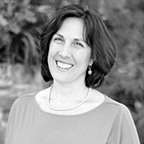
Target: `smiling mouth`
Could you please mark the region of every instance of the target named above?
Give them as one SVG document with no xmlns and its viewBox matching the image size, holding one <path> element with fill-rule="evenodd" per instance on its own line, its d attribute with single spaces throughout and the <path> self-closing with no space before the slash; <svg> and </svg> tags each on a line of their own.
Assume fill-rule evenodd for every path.
<svg viewBox="0 0 144 144">
<path fill-rule="evenodd" d="M 56 61 L 57 66 L 62 69 L 69 69 L 73 67 L 73 65 L 71 64 L 65 63 L 60 61 Z"/>
</svg>

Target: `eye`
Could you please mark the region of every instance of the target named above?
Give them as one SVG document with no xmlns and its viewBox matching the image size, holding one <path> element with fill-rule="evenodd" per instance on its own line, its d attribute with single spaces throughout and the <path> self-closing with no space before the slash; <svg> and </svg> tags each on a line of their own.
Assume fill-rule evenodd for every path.
<svg viewBox="0 0 144 144">
<path fill-rule="evenodd" d="M 64 41 L 62 37 L 55 35 L 54 36 L 52 40 L 57 43 L 58 43 L 58 44 L 63 42 Z"/>
<path fill-rule="evenodd" d="M 82 48 L 85 46 L 80 42 L 76 41 L 75 43 L 74 41 L 74 45 Z"/>
<path fill-rule="evenodd" d="M 53 40 L 58 43 L 61 42 L 63 42 L 63 39 L 60 37 L 54 37 Z"/>
</svg>

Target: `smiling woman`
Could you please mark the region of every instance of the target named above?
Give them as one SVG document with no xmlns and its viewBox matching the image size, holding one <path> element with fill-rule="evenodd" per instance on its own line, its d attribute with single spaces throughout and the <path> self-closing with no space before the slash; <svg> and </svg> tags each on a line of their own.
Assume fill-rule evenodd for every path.
<svg viewBox="0 0 144 144">
<path fill-rule="evenodd" d="M 52 81 L 52 85 L 49 87 L 43 90 L 33 94 L 29 94 L 18 98 L 12 107 L 7 128 L 6 140 L 5 144 L 140 144 L 136 129 L 131 115 L 127 107 L 111 99 L 104 94 L 99 92 L 96 88 L 100 86 L 104 80 L 104 76 L 108 74 L 115 63 L 116 51 L 116 47 L 103 21 L 95 12 L 91 10 L 85 5 L 69 5 L 61 9 L 48 24 L 45 25 L 41 35 L 41 72 L 42 76 L 45 81 Z"/>
<path fill-rule="evenodd" d="M 78 18 L 67 18 L 62 24 L 60 28 L 52 38 L 50 42 L 48 57 L 48 63 L 50 71 L 55 83 L 59 82 L 62 84 L 72 84 L 74 83 L 78 85 L 82 82 L 81 81 L 85 79 L 85 76 L 87 68 L 91 61 L 91 48 L 84 42 L 83 33 L 83 23 L 82 19 Z"/>
</svg>

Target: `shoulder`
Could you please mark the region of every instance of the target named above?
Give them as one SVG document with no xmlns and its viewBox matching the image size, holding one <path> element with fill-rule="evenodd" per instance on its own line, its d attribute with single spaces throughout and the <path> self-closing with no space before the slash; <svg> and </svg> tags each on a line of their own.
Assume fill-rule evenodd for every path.
<svg viewBox="0 0 144 144">
<path fill-rule="evenodd" d="M 98 101 L 103 102 L 100 104 L 104 104 L 107 108 L 110 108 L 116 111 L 119 111 L 126 112 L 130 110 L 123 104 L 117 101 L 102 93 L 94 89 L 93 90 L 93 99 L 92 100 L 97 102 Z"/>
<path fill-rule="evenodd" d="M 10 110 L 9 117 L 9 123 L 10 121 L 14 122 L 18 122 L 18 119 L 22 118 L 20 117 L 24 118 L 28 112 L 29 113 L 30 113 L 34 110 L 35 106 L 34 101 L 34 97 L 35 93 L 30 93 L 32 94 L 28 94 L 18 97 L 13 104 Z"/>
<path fill-rule="evenodd" d="M 106 96 L 105 105 L 105 110 L 107 115 L 112 117 L 113 121 L 113 125 L 117 126 L 115 127 L 119 126 L 123 127 L 123 129 L 127 128 L 129 124 L 130 127 L 135 127 L 133 118 L 131 113 L 127 106 L 125 106 L 125 105 L 110 98 Z"/>
<path fill-rule="evenodd" d="M 33 99 L 36 94 L 36 92 L 34 93 L 26 94 L 18 97 L 13 104 L 11 108 L 11 111 L 13 111 L 17 109 L 22 109 L 20 108 L 25 107 L 32 104 L 33 103 Z"/>
<path fill-rule="evenodd" d="M 119 110 L 124 112 L 129 111 L 129 110 L 126 105 L 123 104 L 107 96 L 106 97 L 106 104 L 114 107 Z"/>
<path fill-rule="evenodd" d="M 112 111 L 115 111 L 117 115 L 117 117 L 122 117 L 124 119 L 132 119 L 132 116 L 130 111 L 127 106 L 121 103 L 114 100 L 113 99 L 106 96 L 106 100 L 105 101 L 106 105 L 110 107 L 112 109 L 114 110 Z"/>
<path fill-rule="evenodd" d="M 26 94 L 21 96 L 16 99 L 15 103 L 18 103 L 28 101 L 33 99 L 34 95 L 36 95 L 37 92 L 33 93 Z"/>
<path fill-rule="evenodd" d="M 124 115 L 131 115 L 129 109 L 123 104 L 117 101 L 102 93 L 94 89 L 93 90 L 93 98 L 94 99 L 90 100 L 94 102 L 94 108 L 98 109 L 100 113 L 102 112 L 104 114 L 113 116 L 114 117 L 112 118 L 117 117 Z M 95 105 L 97 105 L 98 102 L 98 106 L 96 108 Z"/>
<path fill-rule="evenodd" d="M 139 140 L 137 132 L 133 118 L 129 109 L 123 104 L 116 101 L 112 99 L 107 97 L 106 104 L 113 108 L 114 110 L 115 108 L 116 114 L 113 119 L 112 124 L 111 130 L 112 128 L 109 138 L 109 142 L 107 143 L 117 143 L 115 142 L 114 142 L 120 136 L 120 140 L 122 144 L 130 143 L 131 144 L 139 144 Z"/>
</svg>

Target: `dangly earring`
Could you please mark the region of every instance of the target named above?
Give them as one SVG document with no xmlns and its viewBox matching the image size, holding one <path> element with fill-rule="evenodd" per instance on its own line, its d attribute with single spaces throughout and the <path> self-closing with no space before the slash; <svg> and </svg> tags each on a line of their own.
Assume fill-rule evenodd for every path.
<svg viewBox="0 0 144 144">
<path fill-rule="evenodd" d="M 91 66 L 89 66 L 88 69 L 88 74 L 91 75 L 92 73 Z"/>
<path fill-rule="evenodd" d="M 92 72 L 91 68 L 93 63 L 93 59 L 91 59 L 88 67 L 88 74 L 91 75 L 92 73 Z"/>
</svg>

